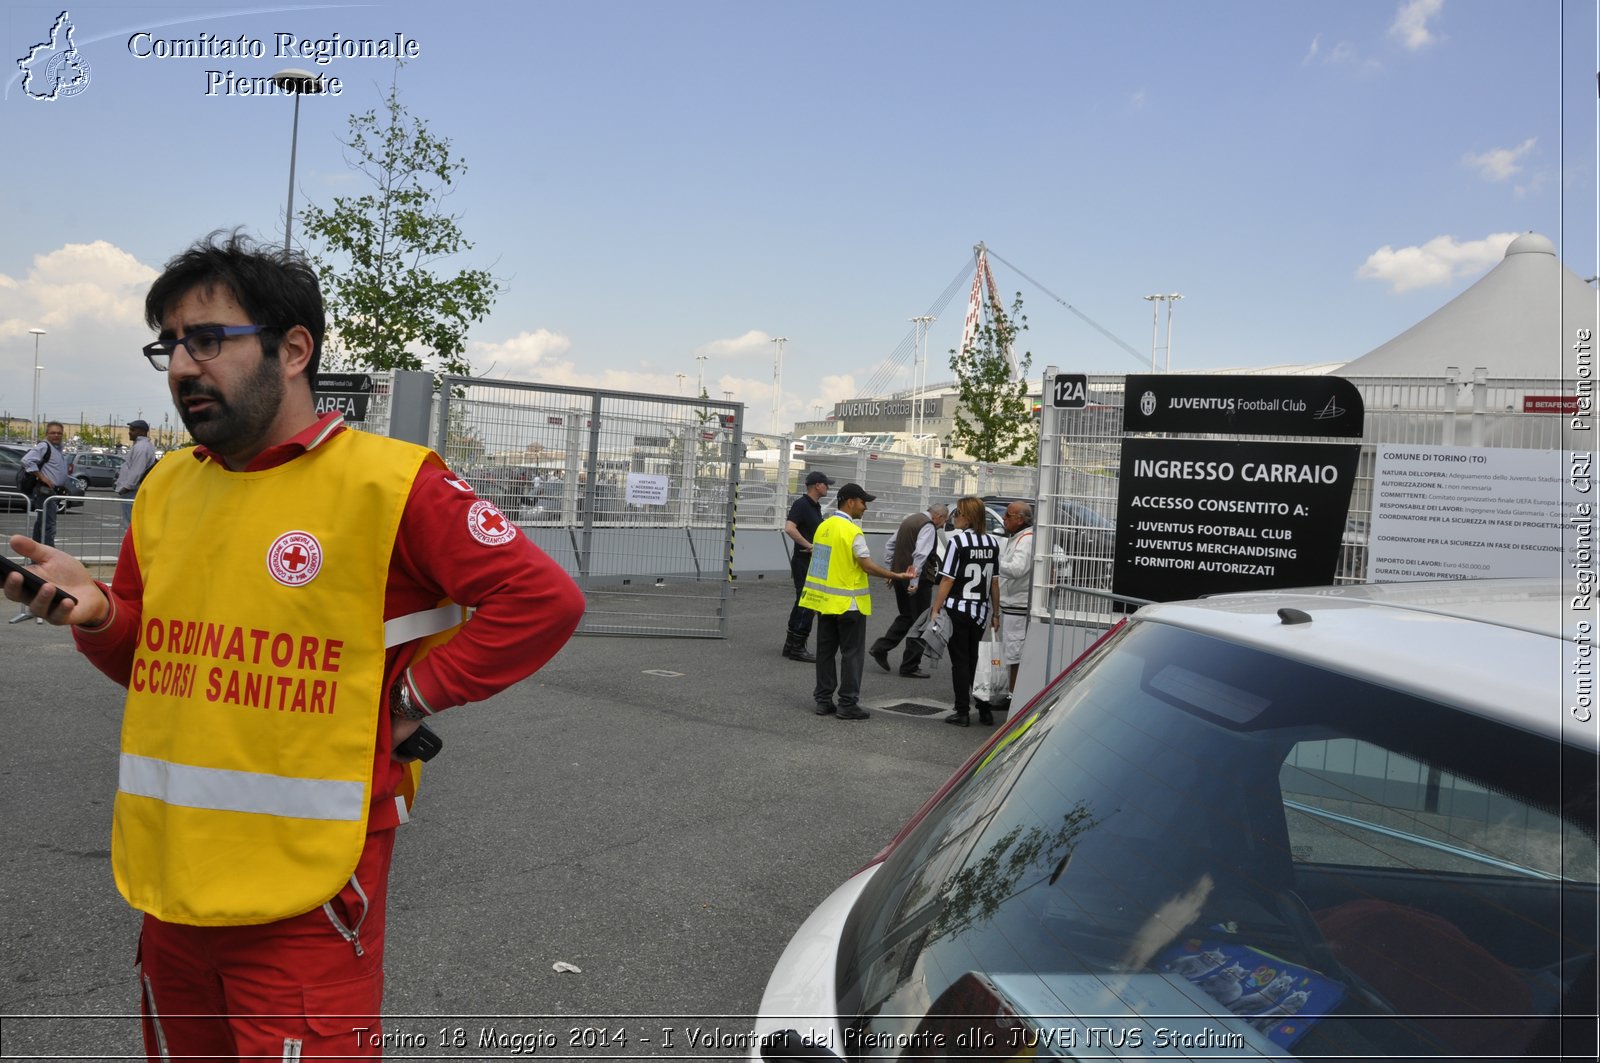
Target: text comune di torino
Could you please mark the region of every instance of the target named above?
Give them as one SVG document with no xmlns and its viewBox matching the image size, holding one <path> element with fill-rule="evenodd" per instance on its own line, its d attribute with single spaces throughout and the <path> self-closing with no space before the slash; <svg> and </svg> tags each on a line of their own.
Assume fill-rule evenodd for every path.
<svg viewBox="0 0 1600 1063">
<path fill-rule="evenodd" d="M 337 680 L 283 674 L 286 669 L 334 674 L 340 671 L 344 640 L 184 619 L 151 617 L 139 627 L 138 642 L 146 650 L 173 658 L 194 657 L 202 661 L 160 660 L 136 657 L 129 685 L 133 690 L 184 698 L 191 697 L 202 678 L 200 671 L 204 658 L 235 665 L 214 665 L 204 673 L 202 695 L 212 702 L 288 712 L 332 714 L 337 696 Z"/>
</svg>

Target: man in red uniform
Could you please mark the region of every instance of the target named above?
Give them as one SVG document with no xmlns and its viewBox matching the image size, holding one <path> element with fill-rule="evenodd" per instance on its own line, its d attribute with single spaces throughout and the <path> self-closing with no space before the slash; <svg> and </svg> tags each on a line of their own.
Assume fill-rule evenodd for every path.
<svg viewBox="0 0 1600 1063">
<path fill-rule="evenodd" d="M 316 275 L 299 256 L 255 248 L 238 236 L 203 241 L 172 260 L 147 297 L 146 318 L 161 336 L 143 352 L 167 377 L 180 416 L 199 446 L 161 462 L 141 488 L 111 586 L 96 582 L 74 557 L 19 535 L 9 543 L 47 581 L 40 594 L 24 596 L 21 576 L 6 576 L 4 594 L 55 624 L 71 624 L 80 651 L 128 692 L 113 835 L 113 863 L 120 891 L 145 914 L 140 946 L 145 1043 L 149 1057 L 302 1059 L 380 1055 L 386 889 L 395 829 L 407 815 L 404 793 L 424 717 L 492 695 L 544 666 L 577 628 L 584 600 L 571 578 L 424 448 L 347 429 L 338 413 L 316 415 L 310 383 L 320 361 L 325 317 Z M 51 606 L 57 587 L 76 598 Z"/>
</svg>

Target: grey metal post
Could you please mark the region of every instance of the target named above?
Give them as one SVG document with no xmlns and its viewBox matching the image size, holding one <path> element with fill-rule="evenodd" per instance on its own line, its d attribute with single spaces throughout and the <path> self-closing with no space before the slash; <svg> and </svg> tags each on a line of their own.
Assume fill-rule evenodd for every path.
<svg viewBox="0 0 1600 1063">
<path fill-rule="evenodd" d="M 429 445 L 434 383 L 432 374 L 420 371 L 395 371 L 390 378 L 388 436 L 424 445 Z M 441 414 L 441 431 L 436 450 L 445 457 L 445 417 Z"/>
</svg>

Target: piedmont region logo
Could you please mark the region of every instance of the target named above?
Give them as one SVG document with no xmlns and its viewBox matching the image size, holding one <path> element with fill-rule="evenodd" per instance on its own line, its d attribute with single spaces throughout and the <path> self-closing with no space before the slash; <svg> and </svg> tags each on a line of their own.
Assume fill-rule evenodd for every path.
<svg viewBox="0 0 1600 1063">
<path fill-rule="evenodd" d="M 290 531 L 279 536 L 271 545 L 267 554 L 267 566 L 270 574 L 278 583 L 291 587 L 305 586 L 317 576 L 322 566 L 324 555 L 320 542 L 311 534 L 303 531 Z"/>
<path fill-rule="evenodd" d="M 31 47 L 27 53 L 16 61 L 23 74 L 21 85 L 23 92 L 32 99 L 48 102 L 80 94 L 89 86 L 90 67 L 73 42 L 75 28 L 68 11 L 63 10 L 51 27 L 48 39 Z"/>
<path fill-rule="evenodd" d="M 481 500 L 474 503 L 469 509 L 467 520 L 470 534 L 478 541 L 488 546 L 498 546 L 510 541 L 517 535 L 517 529 L 493 503 Z"/>
</svg>

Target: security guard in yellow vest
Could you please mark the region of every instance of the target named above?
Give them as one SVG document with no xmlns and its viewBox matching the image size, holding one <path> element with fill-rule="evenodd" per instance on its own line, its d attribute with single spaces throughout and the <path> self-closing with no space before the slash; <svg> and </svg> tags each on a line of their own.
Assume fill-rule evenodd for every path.
<svg viewBox="0 0 1600 1063">
<path fill-rule="evenodd" d="M 915 577 L 913 568 L 897 574 L 873 562 L 859 522 L 874 497 L 854 482 L 845 484 L 837 492 L 837 512 L 823 521 L 814 538 L 810 566 L 799 605 L 817 612 L 818 638 L 814 695 L 817 715 L 834 715 L 843 720 L 865 720 L 871 715 L 858 706 L 866 643 L 866 619 L 871 613 L 869 575 L 907 582 Z M 843 657 L 836 670 L 835 655 Z"/>
</svg>

